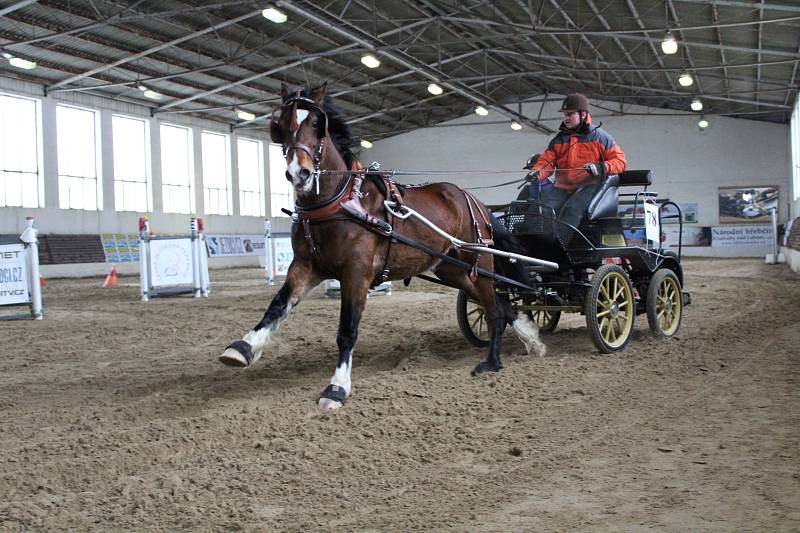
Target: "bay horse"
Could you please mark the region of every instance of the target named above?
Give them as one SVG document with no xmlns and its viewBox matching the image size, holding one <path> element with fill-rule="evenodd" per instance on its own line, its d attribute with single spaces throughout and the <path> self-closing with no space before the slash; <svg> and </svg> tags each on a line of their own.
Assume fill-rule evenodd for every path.
<svg viewBox="0 0 800 533">
<path fill-rule="evenodd" d="M 352 392 L 351 372 L 353 350 L 357 340 L 359 324 L 370 287 L 387 280 L 405 280 L 430 270 L 446 285 L 463 290 L 483 306 L 491 334 L 488 356 L 473 369 L 473 375 L 502 369 L 500 357 L 501 337 L 507 324 L 511 324 L 530 352 L 544 353 L 544 346 L 538 339 L 538 329 L 525 313 L 514 314 L 507 297 L 495 292 L 493 278 L 475 274 L 480 269 L 491 272 L 508 262 L 487 253 L 477 253 L 453 247 L 453 243 L 414 218 L 401 219 L 388 213 L 383 204 L 385 197 L 414 209 L 447 233 L 468 243 L 477 241 L 500 247 L 504 244 L 513 245 L 513 237 L 504 230 L 483 204 L 461 188 L 449 183 L 435 183 L 423 186 L 399 187 L 390 180 L 368 179 L 364 173 L 349 173 L 359 165 L 349 148 L 351 143 L 349 128 L 327 94 L 327 83 L 313 89 L 291 91 L 282 83 L 280 116 L 272 118 L 270 128 L 273 142 L 282 145 L 287 164 L 286 178 L 293 184 L 296 201 L 290 238 L 294 254 L 285 282 L 256 326 L 241 339 L 231 343 L 220 357 L 221 362 L 231 366 L 248 367 L 260 358 L 272 335 L 311 289 L 327 278 L 339 280 L 341 285 L 341 304 L 337 340 L 339 360 L 330 383 L 319 396 L 318 405 L 329 410 L 341 407 Z M 386 234 L 392 226 L 397 233 L 426 247 L 427 251 L 399 242 Z M 447 258 L 463 262 L 460 266 L 452 263 Z M 464 262 L 473 268 L 463 268 Z"/>
</svg>

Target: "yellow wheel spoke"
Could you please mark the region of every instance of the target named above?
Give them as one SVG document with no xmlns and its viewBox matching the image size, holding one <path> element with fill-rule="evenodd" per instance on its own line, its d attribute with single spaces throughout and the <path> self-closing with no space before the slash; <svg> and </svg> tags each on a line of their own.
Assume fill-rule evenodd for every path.
<svg viewBox="0 0 800 533">
<path fill-rule="evenodd" d="M 599 318 L 610 314 L 611 313 L 610 309 L 607 309 L 599 313 L 597 313 L 597 317 Z"/>
<path fill-rule="evenodd" d="M 484 311 L 483 310 L 482 308 L 476 308 L 471 311 L 469 311 L 467 312 L 467 316 L 470 316 L 475 314 L 476 313 L 477 313 L 482 316 Z"/>
</svg>

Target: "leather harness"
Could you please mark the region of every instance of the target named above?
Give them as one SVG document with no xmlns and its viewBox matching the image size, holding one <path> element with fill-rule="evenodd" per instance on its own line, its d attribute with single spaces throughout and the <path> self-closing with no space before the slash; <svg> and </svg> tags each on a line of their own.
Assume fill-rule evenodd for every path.
<svg viewBox="0 0 800 533">
<path fill-rule="evenodd" d="M 371 231 L 390 238 L 381 274 L 372 281 L 370 288 L 375 287 L 388 280 L 390 273 L 389 263 L 392 243 L 400 240 L 406 244 L 415 242 L 400 236 L 396 230 L 401 221 L 387 211 L 387 221 L 382 220 L 369 213 L 363 206 L 360 200 L 364 195 L 361 189 L 366 175 L 360 162 L 356 161 L 349 170 L 353 171 L 339 191 L 321 204 L 305 207 L 296 204 L 292 223 L 301 223 L 313 257 L 318 252 L 309 226 L 335 220 L 353 220 Z M 291 149 L 305 152 L 312 158 L 314 165 L 314 178 L 319 186 L 320 167 L 325 145 L 325 140 L 328 135 L 328 117 L 324 110 L 311 99 L 301 96 L 299 92 L 284 101 L 280 109 L 291 109 L 290 132 L 296 132 L 299 128 L 296 119 L 296 108 L 301 107 L 317 114 L 318 120 L 318 143 L 314 149 L 300 143 L 285 144 L 276 120 L 274 111 L 270 123 L 270 131 L 273 142 L 282 144 L 285 157 Z M 478 243 L 487 246 L 493 245 L 492 226 L 485 213 L 479 206 L 477 200 L 469 193 L 463 190 Z M 380 175 L 384 196 L 401 208 L 404 204 L 401 191 L 396 182 Z M 470 279 L 475 282 L 479 273 L 478 264 L 479 254 L 474 252 L 475 256 L 469 274 Z M 480 213 L 489 232 L 489 238 L 484 240 L 474 209 Z M 423 246 L 416 243 L 419 249 L 428 250 Z M 433 253 L 439 257 L 445 254 Z"/>
</svg>

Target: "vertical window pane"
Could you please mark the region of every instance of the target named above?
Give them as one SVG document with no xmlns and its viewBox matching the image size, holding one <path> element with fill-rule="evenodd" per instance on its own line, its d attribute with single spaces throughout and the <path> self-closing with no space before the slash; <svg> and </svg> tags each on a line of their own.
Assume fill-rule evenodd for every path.
<svg viewBox="0 0 800 533">
<path fill-rule="evenodd" d="M 205 213 L 226 215 L 231 214 L 229 201 L 231 186 L 230 168 L 229 139 L 227 135 L 208 132 L 202 132 L 202 145 L 203 178 L 205 205 Z"/>
<path fill-rule="evenodd" d="M 287 165 L 280 146 L 275 144 L 270 144 L 269 149 L 270 185 L 271 217 L 286 217 L 287 215 L 280 210 L 284 208 L 292 209 L 294 200 L 292 184 L 286 179 L 285 174 L 287 170 Z"/>
<path fill-rule="evenodd" d="M 191 132 L 188 128 L 168 125 L 161 125 L 160 129 L 161 137 L 162 185 L 164 212 L 171 213 L 183 213 L 188 214 L 194 211 L 194 183 L 193 174 Z"/>
<path fill-rule="evenodd" d="M 239 187 L 240 201 L 240 214 L 244 216 L 264 216 L 265 212 L 263 189 L 262 185 L 264 180 L 263 171 L 262 142 L 239 138 L 237 142 L 238 154 Z"/>
<path fill-rule="evenodd" d="M 60 207 L 89 210 L 97 210 L 100 192 L 98 188 L 97 149 L 96 141 L 97 137 L 96 115 L 93 111 L 58 105 L 57 110 L 57 139 Z"/>
<path fill-rule="evenodd" d="M 147 200 L 147 195 L 142 196 L 136 194 L 139 185 L 146 190 L 150 187 L 151 179 L 149 169 L 149 146 L 148 125 L 145 120 L 116 115 L 112 117 L 115 191 L 115 210 L 120 211 L 148 212 L 152 209 Z"/>
<path fill-rule="evenodd" d="M 43 207 L 43 196 L 39 192 L 43 187 L 39 170 L 38 108 L 37 101 L 28 98 L 0 95 L 0 206 L 31 207 Z"/>
</svg>

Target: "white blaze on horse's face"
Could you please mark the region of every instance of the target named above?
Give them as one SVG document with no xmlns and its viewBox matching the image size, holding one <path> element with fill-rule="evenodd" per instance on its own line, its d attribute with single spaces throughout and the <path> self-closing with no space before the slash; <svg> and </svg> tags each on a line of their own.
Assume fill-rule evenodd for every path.
<svg viewBox="0 0 800 533">
<path fill-rule="evenodd" d="M 294 150 L 287 164 L 287 171 L 292 179 L 293 187 L 300 192 L 307 193 L 312 189 L 313 181 L 310 177 L 305 179 L 300 175 L 303 168 L 299 163 L 298 150 Z M 295 112 L 296 123 L 298 127 L 293 133 L 293 142 L 297 143 L 297 138 L 300 128 L 304 121 L 308 118 L 309 112 L 308 110 L 298 108 Z"/>
</svg>

